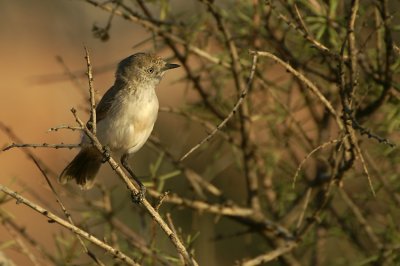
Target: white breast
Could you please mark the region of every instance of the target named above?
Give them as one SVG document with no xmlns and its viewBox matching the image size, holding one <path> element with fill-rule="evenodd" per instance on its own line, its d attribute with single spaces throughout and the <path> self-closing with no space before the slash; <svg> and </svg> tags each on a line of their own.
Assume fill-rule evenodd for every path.
<svg viewBox="0 0 400 266">
<path fill-rule="evenodd" d="M 111 110 L 104 119 L 99 122 L 97 126 L 97 135 L 101 143 L 107 146 L 115 153 L 134 153 L 142 147 L 150 135 L 157 117 L 159 104 L 157 97 L 153 88 L 146 88 L 139 94 L 132 93 L 121 99 L 118 104 L 112 106 Z"/>
</svg>

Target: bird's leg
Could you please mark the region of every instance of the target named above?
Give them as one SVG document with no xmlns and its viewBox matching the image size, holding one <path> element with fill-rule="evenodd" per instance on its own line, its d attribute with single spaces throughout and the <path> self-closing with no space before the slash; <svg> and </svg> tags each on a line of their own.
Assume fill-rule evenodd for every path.
<svg viewBox="0 0 400 266">
<path fill-rule="evenodd" d="M 132 193 L 132 199 L 135 203 L 139 203 L 143 201 L 146 192 L 146 188 L 142 183 L 136 176 L 133 172 L 129 165 L 128 161 L 129 155 L 130 154 L 126 153 L 121 157 L 121 162 L 123 166 L 129 173 L 132 179 L 136 182 L 139 187 L 139 192 L 137 193 Z"/>
</svg>

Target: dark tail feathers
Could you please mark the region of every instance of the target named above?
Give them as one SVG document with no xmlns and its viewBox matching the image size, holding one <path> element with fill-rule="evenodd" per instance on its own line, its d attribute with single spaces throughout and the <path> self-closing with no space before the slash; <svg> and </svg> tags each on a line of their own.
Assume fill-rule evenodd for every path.
<svg viewBox="0 0 400 266">
<path fill-rule="evenodd" d="M 102 158 L 99 152 L 93 148 L 83 148 L 71 162 L 67 166 L 63 171 L 58 179 L 59 183 L 66 184 L 70 179 L 75 179 L 77 184 L 83 189 L 89 189 L 93 186 L 95 177 L 102 163 L 101 158 Z"/>
</svg>

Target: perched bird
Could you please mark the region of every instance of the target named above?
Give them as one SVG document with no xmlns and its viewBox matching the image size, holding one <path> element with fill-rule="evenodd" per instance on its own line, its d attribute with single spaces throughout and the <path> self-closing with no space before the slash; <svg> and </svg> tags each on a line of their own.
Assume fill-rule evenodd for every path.
<svg viewBox="0 0 400 266">
<path fill-rule="evenodd" d="M 119 63 L 115 76 L 115 83 L 103 96 L 96 109 L 97 137 L 102 144 L 110 150 L 113 155 L 119 157 L 123 166 L 137 183 L 140 188 L 140 192 L 134 196 L 135 200 L 140 201 L 143 199 L 146 188 L 134 174 L 128 163 L 129 156 L 139 150 L 147 140 L 151 133 L 157 117 L 159 105 L 155 89 L 164 74 L 167 70 L 179 67 L 177 64 L 171 64 L 166 62 L 155 54 L 147 53 L 137 53 L 124 59 Z M 69 163 L 59 176 L 59 182 L 63 184 L 67 183 L 70 179 L 75 179 L 76 183 L 83 189 L 89 189 L 93 186 L 95 177 L 98 172 L 103 160 L 104 155 L 91 145 L 90 139 L 85 135 L 82 136 L 82 148 L 75 158 Z"/>
</svg>

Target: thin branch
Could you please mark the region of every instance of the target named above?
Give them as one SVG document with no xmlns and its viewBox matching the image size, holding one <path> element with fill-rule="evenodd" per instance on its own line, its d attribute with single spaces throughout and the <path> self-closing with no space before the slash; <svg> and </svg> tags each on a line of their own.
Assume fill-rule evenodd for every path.
<svg viewBox="0 0 400 266">
<path fill-rule="evenodd" d="M 139 265 L 129 257 L 123 253 L 119 250 L 115 249 L 92 235 L 81 229 L 64 220 L 51 212 L 25 198 L 18 193 L 0 184 L 0 190 L 17 200 L 17 204 L 21 203 L 27 206 L 50 219 L 50 221 L 55 222 L 86 239 L 94 244 L 110 253 L 117 258 L 129 265 L 137 266 Z"/>
<path fill-rule="evenodd" d="M 96 118 L 96 110 L 95 91 L 93 85 L 93 81 L 92 68 L 90 59 L 89 52 L 86 46 L 84 46 L 85 52 L 85 57 L 87 65 L 87 75 L 89 88 L 90 102 L 90 113 L 89 124 L 92 131 L 92 133 L 96 135 L 97 128 L 96 123 L 97 119 Z"/>
<path fill-rule="evenodd" d="M 31 156 L 30 157 L 41 173 L 45 179 L 56 199 L 56 201 L 60 206 L 63 212 L 68 220 L 70 224 L 75 226 L 75 224 L 72 219 L 72 217 L 65 207 L 65 206 L 62 202 L 50 180 L 45 171 L 35 157 Z M 97 256 L 90 250 L 88 248 L 80 236 L 80 235 L 75 233 L 84 251 L 96 264 L 101 266 L 105 266 Z"/>
<path fill-rule="evenodd" d="M 2 131 L 14 141 L 17 142 L 21 143 L 23 142 L 21 138 L 19 138 L 13 130 L 9 127 L 4 124 L 0 121 L 0 130 Z M 47 172 L 50 173 L 55 176 L 58 174 L 55 172 L 46 165 L 45 163 L 32 153 L 30 149 L 22 149 L 23 152 L 30 158 L 35 158 L 35 160 L 41 164 L 43 169 Z"/>
<path fill-rule="evenodd" d="M 296 225 L 296 231 L 299 230 L 300 227 L 303 221 L 307 208 L 309 204 L 310 197 L 311 195 L 312 189 L 311 187 L 307 189 L 306 194 L 306 195 L 303 206 L 302 207 L 301 214 L 300 212 L 299 218 Z"/>
<path fill-rule="evenodd" d="M 375 246 L 375 247 L 379 249 L 383 247 L 383 245 L 376 234 L 373 230 L 371 226 L 369 225 L 367 220 L 362 213 L 361 209 L 358 207 L 343 188 L 341 188 L 340 190 L 339 188 L 339 193 L 343 200 L 354 214 L 357 220 L 363 228 L 367 235 Z"/>
<path fill-rule="evenodd" d="M 368 181 L 370 189 L 374 197 L 376 196 L 376 193 L 372 183 L 372 180 L 367 166 L 363 155 L 359 144 L 355 136 L 353 136 L 354 140 L 354 145 L 356 153 L 361 162 L 363 169 Z"/>
<path fill-rule="evenodd" d="M 338 116 L 336 111 L 333 107 L 332 105 L 325 97 L 321 92 L 319 88 L 315 85 L 307 78 L 301 73 L 296 70 L 289 64 L 285 62 L 281 59 L 271 53 L 264 51 L 252 51 L 252 53 L 261 56 L 269 57 L 270 58 L 281 65 L 307 86 L 317 97 L 324 105 L 334 117 L 336 120 Z"/>
<path fill-rule="evenodd" d="M 371 138 L 376 140 L 379 143 L 385 144 L 391 147 L 392 148 L 396 147 L 396 143 L 394 143 L 387 138 L 382 137 L 374 133 L 369 129 L 366 128 L 360 124 L 352 114 L 352 110 L 348 110 L 346 111 L 347 113 L 346 118 L 349 122 L 354 130 L 356 130 L 360 133 L 361 137 L 363 135 L 367 136 L 367 138 L 371 139 Z"/>
<path fill-rule="evenodd" d="M 205 138 L 196 145 L 193 147 L 185 154 L 180 158 L 180 161 L 182 161 L 186 158 L 192 153 L 205 143 L 209 141 L 220 129 L 224 127 L 226 123 L 230 120 L 237 111 L 247 94 L 247 93 L 251 86 L 256 68 L 257 61 L 258 57 L 257 54 L 254 54 L 250 74 L 246 88 L 242 91 L 238 100 L 228 115 L 211 133 Z"/>
<path fill-rule="evenodd" d="M 219 215 L 239 217 L 249 217 L 253 216 L 254 212 L 252 209 L 235 206 L 236 205 L 227 206 L 219 204 L 211 204 L 204 201 L 196 200 L 191 200 L 183 198 L 171 193 L 166 198 L 165 196 L 164 202 L 173 204 L 181 206 L 185 206 L 191 208 L 200 212 L 204 212 L 211 213 Z M 149 189 L 149 193 L 152 197 L 159 198 L 162 194 L 154 190 Z"/>
<path fill-rule="evenodd" d="M 166 216 L 168 223 L 172 231 L 178 236 L 177 232 L 174 225 L 172 218 L 170 213 L 167 213 Z M 180 253 L 179 255 L 180 260 L 182 264 L 183 266 L 185 263 L 183 256 Z M 160 201 L 161 203 L 161 200 Z"/>
<path fill-rule="evenodd" d="M 193 122 L 196 122 L 200 124 L 208 130 L 206 131 L 211 131 L 215 129 L 215 125 L 214 125 L 210 122 L 200 117 L 195 115 L 176 108 L 168 107 L 160 107 L 158 111 L 163 112 L 170 113 L 180 115 L 187 118 L 189 120 Z M 224 140 L 238 148 L 241 146 L 236 142 L 234 138 L 225 132 L 223 131 L 218 131 L 218 133 Z"/>
<path fill-rule="evenodd" d="M 242 266 L 254 266 L 271 261 L 289 252 L 294 249 L 297 245 L 297 243 L 293 242 L 291 242 L 287 244 L 272 251 L 254 258 L 245 262 L 240 265 Z"/>
<path fill-rule="evenodd" d="M 197 172 L 181 162 L 175 158 L 175 157 L 169 150 L 165 148 L 159 140 L 153 136 L 150 136 L 149 141 L 156 150 L 164 153 L 170 160 L 174 164 L 177 169 L 181 171 L 188 180 L 199 197 L 205 198 L 204 193 L 202 193 L 202 187 L 209 193 L 222 199 L 223 195 L 222 191 L 215 186 L 209 182 L 204 177 L 200 176 Z"/>
<path fill-rule="evenodd" d="M 150 248 L 145 239 L 135 232 L 121 221 L 113 217 L 110 221 L 111 225 L 121 232 L 122 235 L 127 239 L 129 243 L 141 253 L 146 256 L 148 256 L 156 259 L 157 263 L 161 265 L 171 265 L 171 264 L 165 256 L 163 256 L 162 252 L 161 254 L 157 251 Z"/>
<path fill-rule="evenodd" d="M 322 149 L 328 146 L 336 143 L 340 141 L 341 140 L 336 139 L 335 140 L 331 140 L 324 143 L 315 148 L 305 156 L 305 157 L 301 162 L 296 170 L 294 177 L 291 179 L 293 180 L 292 183 L 293 189 L 295 186 L 295 184 L 300 171 L 307 160 L 315 153 L 321 149 Z"/>
<path fill-rule="evenodd" d="M 83 130 L 81 129 L 83 128 L 74 126 L 66 125 L 61 125 L 53 127 L 52 127 L 48 129 L 48 132 L 52 132 L 54 131 L 56 132 L 61 129 L 66 129 L 74 131 L 79 130 Z"/>
<path fill-rule="evenodd" d="M 244 208 L 236 205 L 232 203 L 224 205 L 225 204 L 214 204 L 203 201 L 197 200 L 192 200 L 185 198 L 179 196 L 171 193 L 164 200 L 164 202 L 172 204 L 179 206 L 184 206 L 200 212 L 212 213 L 213 214 L 230 217 L 237 221 L 239 221 L 248 226 L 251 226 L 251 228 L 260 228 L 270 232 L 274 235 L 274 237 L 278 236 L 286 240 L 292 241 L 294 237 L 289 230 L 277 223 L 271 220 L 267 219 L 262 216 L 257 212 L 250 208 Z M 162 194 L 152 189 L 149 189 L 149 193 L 152 197 L 157 198 Z"/>
<path fill-rule="evenodd" d="M 18 143 L 12 143 L 12 144 L 7 146 L 2 149 L 3 152 L 9 150 L 13 148 L 30 148 L 28 147 L 37 148 L 52 148 L 56 149 L 65 148 L 70 149 L 82 147 L 81 146 L 80 144 L 63 144 L 65 143 L 55 144 L 44 143 L 40 144 L 32 144 L 22 143 L 24 144 Z"/>
<path fill-rule="evenodd" d="M 348 94 L 349 99 L 348 100 L 349 108 L 352 108 L 353 98 L 354 94 L 358 85 L 358 72 L 357 57 L 357 53 L 355 39 L 355 23 L 359 7 L 359 0 L 352 0 L 350 18 L 348 22 L 347 28 L 348 46 L 348 50 L 350 62 L 350 70 L 349 74 L 350 84 L 350 91 Z"/>
<path fill-rule="evenodd" d="M 284 21 L 286 24 L 299 33 L 309 42 L 310 42 L 312 46 L 318 49 L 321 53 L 337 60 L 340 60 L 340 56 L 336 53 L 331 51 L 330 49 L 320 42 L 316 40 L 308 30 L 303 20 L 299 10 L 298 9 L 296 4 L 294 4 L 295 10 L 295 14 L 298 21 L 299 26 L 295 24 L 291 21 L 283 14 L 277 11 L 274 5 L 270 4 L 270 5 L 274 11 L 278 13 L 278 18 Z"/>
</svg>

